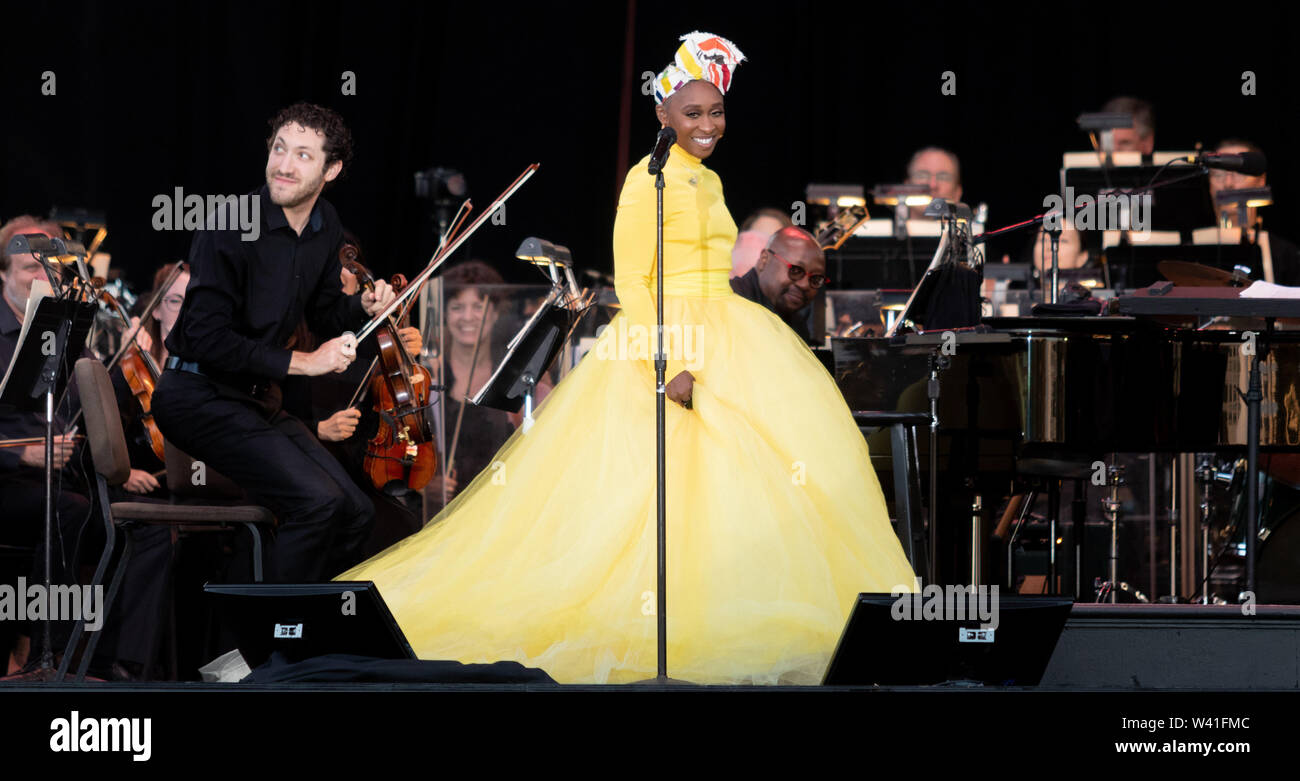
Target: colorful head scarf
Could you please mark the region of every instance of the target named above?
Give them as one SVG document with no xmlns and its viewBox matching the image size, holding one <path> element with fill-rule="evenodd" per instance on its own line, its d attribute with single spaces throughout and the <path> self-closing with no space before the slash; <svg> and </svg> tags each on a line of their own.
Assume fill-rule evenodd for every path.
<svg viewBox="0 0 1300 781">
<path fill-rule="evenodd" d="M 725 95 L 729 88 L 733 71 L 745 58 L 741 51 L 727 39 L 708 33 L 694 32 L 681 37 L 682 44 L 677 50 L 674 60 L 658 76 L 655 83 L 655 98 L 657 104 L 661 104 L 672 94 L 693 80 L 707 80 L 715 86 Z"/>
</svg>

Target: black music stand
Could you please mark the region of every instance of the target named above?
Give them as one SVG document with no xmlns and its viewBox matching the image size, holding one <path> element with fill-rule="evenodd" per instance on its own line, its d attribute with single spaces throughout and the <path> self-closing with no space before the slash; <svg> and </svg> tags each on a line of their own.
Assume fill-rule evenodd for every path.
<svg viewBox="0 0 1300 781">
<path fill-rule="evenodd" d="M 25 412 L 45 412 L 45 446 L 44 586 L 48 595 L 52 587 L 53 509 L 53 429 L 55 397 L 62 398 L 70 377 L 73 362 L 67 359 L 67 350 L 85 344 L 94 318 L 95 306 L 89 303 L 46 297 L 41 299 L 31 316 L 25 318 L 19 341 L 0 387 L 0 404 Z M 47 614 L 43 627 L 42 675 L 53 672 L 53 656 L 50 618 Z"/>
<path fill-rule="evenodd" d="M 562 305 L 565 290 L 557 284 L 551 291 L 533 315 L 508 345 L 506 354 L 488 380 L 470 401 L 477 405 L 514 413 L 525 407 L 525 427 L 531 425 L 534 390 L 537 383 L 542 377 L 589 307 L 572 310 Z"/>
<path fill-rule="evenodd" d="M 1177 230 L 1188 239 L 1195 228 L 1215 224 L 1216 219 L 1206 177 L 1198 176 L 1179 179 L 1186 172 L 1192 170 L 1191 166 L 1172 165 L 1160 173 L 1163 166 L 1146 165 L 1119 167 L 1080 167 L 1062 168 L 1060 174 L 1060 193 L 1064 195 L 1068 186 L 1076 197 L 1086 194 L 1095 198 L 1104 193 L 1126 194 L 1117 191 L 1147 192 L 1158 172 L 1161 178 L 1156 181 L 1151 203 L 1151 230 Z"/>
</svg>

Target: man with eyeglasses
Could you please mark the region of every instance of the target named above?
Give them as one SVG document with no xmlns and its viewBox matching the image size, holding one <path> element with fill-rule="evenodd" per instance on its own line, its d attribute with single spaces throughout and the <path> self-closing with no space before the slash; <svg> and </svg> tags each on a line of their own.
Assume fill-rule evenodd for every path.
<svg viewBox="0 0 1300 781">
<path fill-rule="evenodd" d="M 740 277 L 733 277 L 730 281 L 733 290 L 736 294 L 761 305 L 778 315 L 806 343 L 813 344 L 805 310 L 826 282 L 824 255 L 813 236 L 801 228 L 789 226 L 773 234 L 760 254 L 755 267 Z"/>
<path fill-rule="evenodd" d="M 1290 241 L 1269 230 L 1265 230 L 1256 207 L 1248 207 L 1246 215 L 1247 235 L 1244 240 L 1268 249 L 1261 276 L 1267 281 L 1290 286 L 1300 286 L 1300 250 Z M 1239 210 L 1236 205 L 1220 206 L 1215 197 L 1223 191 L 1260 188 L 1267 185 L 1267 175 L 1248 176 L 1240 172 L 1215 169 L 1209 173 L 1209 188 L 1218 220 L 1215 229 L 1202 229 L 1219 232 L 1218 241 L 1235 241 L 1223 236 L 1223 229 L 1241 229 Z M 1244 139 L 1230 138 L 1220 142 L 1213 151 L 1218 154 L 1233 154 L 1252 153 L 1263 156 L 1262 148 L 1252 142 Z"/>
<path fill-rule="evenodd" d="M 909 184 L 923 185 L 929 188 L 929 193 L 932 198 L 941 198 L 953 202 L 961 201 L 962 191 L 959 160 L 955 154 L 943 148 L 930 146 L 917 151 L 912 157 L 907 166 L 907 180 Z M 921 218 L 925 207 L 913 207 L 912 218 Z"/>
</svg>

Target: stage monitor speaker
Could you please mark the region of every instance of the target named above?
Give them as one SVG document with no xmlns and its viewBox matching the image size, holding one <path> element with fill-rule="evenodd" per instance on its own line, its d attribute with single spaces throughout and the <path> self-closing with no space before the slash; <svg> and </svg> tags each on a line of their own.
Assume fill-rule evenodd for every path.
<svg viewBox="0 0 1300 781">
<path fill-rule="evenodd" d="M 280 652 L 289 663 L 327 654 L 344 654 L 384 659 L 417 659 L 415 654 L 372 582 L 339 582 L 311 584 L 262 584 L 206 585 L 203 590 L 213 598 L 220 623 L 233 632 L 238 649 L 251 669 L 268 661 L 273 652 Z"/>
<path fill-rule="evenodd" d="M 947 600 L 947 589 L 941 595 L 907 594 L 896 597 L 889 594 L 860 594 L 851 612 L 823 680 L 823 685 L 932 685 L 955 684 L 1005 686 L 1036 686 L 1042 677 L 1074 602 L 1068 598 L 1058 597 L 983 595 L 980 601 L 985 608 L 991 608 L 993 629 L 986 628 L 971 605 L 973 598 L 967 589 L 952 594 L 965 594 L 963 611 L 956 611 L 956 600 Z M 928 600 L 938 600 L 945 609 L 926 608 Z"/>
</svg>

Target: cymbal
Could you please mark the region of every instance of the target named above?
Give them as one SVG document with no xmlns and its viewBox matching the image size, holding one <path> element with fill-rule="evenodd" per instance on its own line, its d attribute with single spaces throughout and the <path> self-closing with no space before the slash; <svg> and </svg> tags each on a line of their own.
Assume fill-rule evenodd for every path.
<svg viewBox="0 0 1300 781">
<path fill-rule="evenodd" d="M 1187 261 L 1168 260 L 1157 263 L 1157 270 L 1167 279 L 1177 285 L 1195 287 L 1226 287 L 1235 286 L 1233 274 L 1231 272 Z"/>
</svg>

